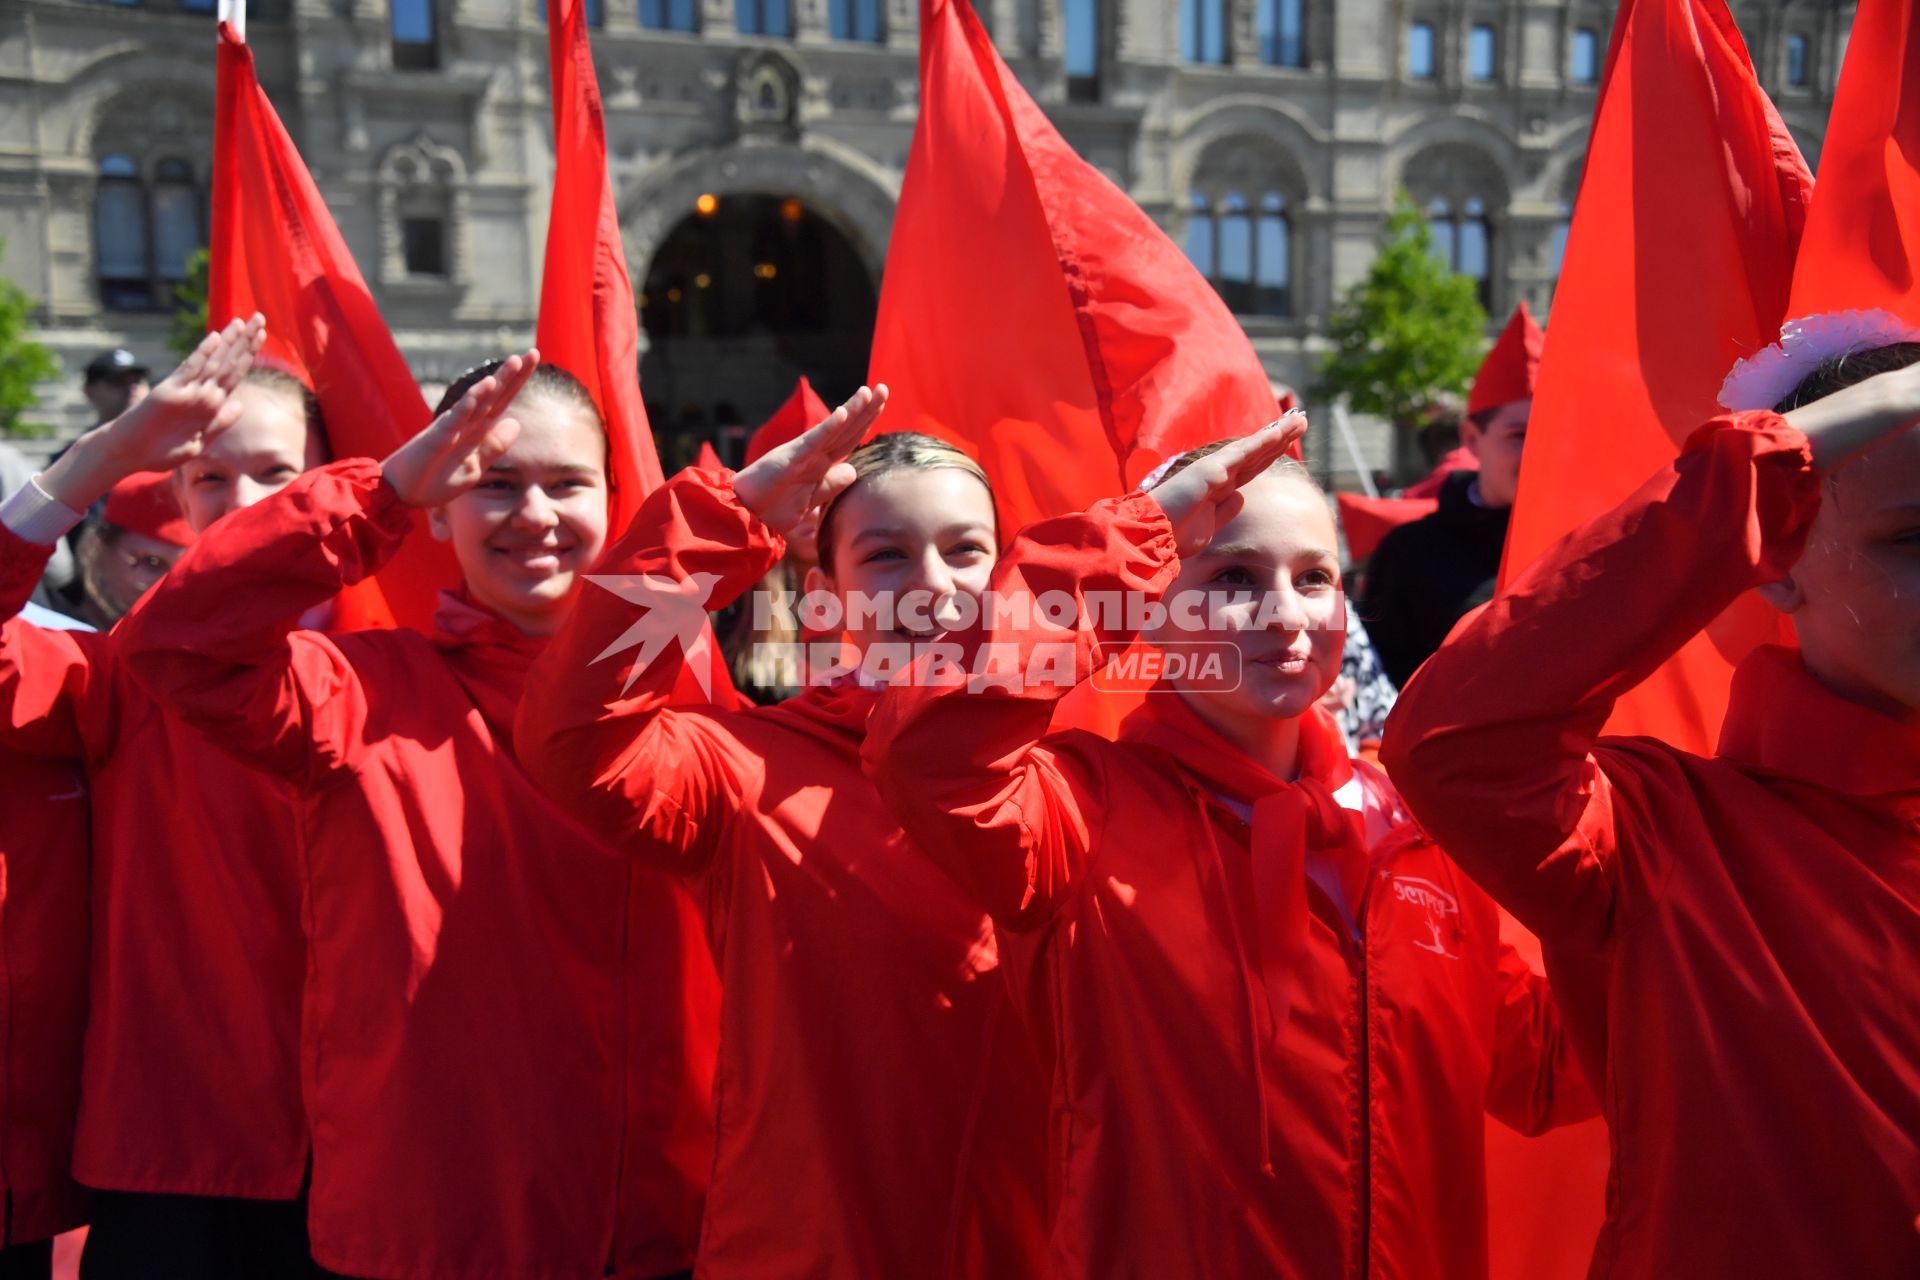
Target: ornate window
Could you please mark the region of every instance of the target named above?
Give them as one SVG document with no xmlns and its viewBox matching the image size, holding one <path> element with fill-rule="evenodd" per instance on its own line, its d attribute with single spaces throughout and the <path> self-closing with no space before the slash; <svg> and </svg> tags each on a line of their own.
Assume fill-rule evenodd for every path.
<svg viewBox="0 0 1920 1280">
<path fill-rule="evenodd" d="M 1227 0 L 1179 0 L 1180 50 L 1183 61 L 1219 65 L 1228 61 L 1228 43 L 1227 32 L 1228 10 Z"/>
<path fill-rule="evenodd" d="M 1198 164 L 1186 227 L 1185 252 L 1196 268 L 1212 283 L 1230 309 L 1239 314 L 1286 318 L 1296 315 L 1294 214 L 1303 199 L 1304 184 L 1297 166 L 1285 152 L 1261 138 L 1234 137 L 1213 144 Z"/>
<path fill-rule="evenodd" d="M 1491 231 L 1485 203 L 1473 197 L 1457 202 L 1444 198 L 1429 201 L 1426 210 L 1435 256 L 1452 270 L 1473 280 L 1482 306 L 1492 310 Z"/>
<path fill-rule="evenodd" d="M 1099 0 L 1064 0 L 1065 69 L 1070 100 L 1097 101 L 1101 72 L 1101 28 Z"/>
<path fill-rule="evenodd" d="M 1490 82 L 1496 80 L 1498 73 L 1498 46 L 1496 29 L 1492 24 L 1480 23 L 1472 26 L 1469 33 L 1468 48 L 1468 73 L 1471 80 L 1479 82 Z"/>
<path fill-rule="evenodd" d="M 1409 24 L 1407 47 L 1407 74 L 1411 79 L 1430 80 L 1436 77 L 1436 31 L 1433 23 L 1428 21 L 1416 21 Z"/>
<path fill-rule="evenodd" d="M 1258 30 L 1257 35 L 1261 60 L 1268 65 L 1303 69 L 1307 64 L 1305 42 L 1305 0 L 1261 0 L 1257 12 Z"/>
<path fill-rule="evenodd" d="M 1436 257 L 1453 270 L 1474 280 L 1483 307 L 1494 311 L 1496 233 L 1494 223 L 1496 212 L 1506 209 L 1507 187 L 1496 162 L 1476 146 L 1444 143 L 1419 153 L 1408 162 L 1403 173 L 1403 184 L 1425 211 Z"/>
<path fill-rule="evenodd" d="M 1793 33 L 1788 35 L 1785 42 L 1785 76 L 1788 87 L 1806 88 L 1810 82 L 1809 40 L 1804 34 Z"/>
<path fill-rule="evenodd" d="M 392 60 L 394 68 L 404 70 L 433 70 L 440 65 L 435 0 L 389 0 Z"/>
<path fill-rule="evenodd" d="M 1600 69 L 1599 54 L 1599 37 L 1597 29 L 1583 26 L 1573 33 L 1570 61 L 1570 78 L 1574 84 L 1591 85 L 1598 83 Z"/>
<path fill-rule="evenodd" d="M 187 159 L 160 157 L 144 168 L 129 154 L 111 151 L 100 159 L 94 202 L 94 233 L 100 296 L 106 309 L 126 311 L 164 310 L 174 305 L 173 289 L 185 279 L 188 259 L 206 244 L 205 193 Z"/>
<path fill-rule="evenodd" d="M 642 27 L 654 30 L 688 33 L 695 33 L 699 30 L 697 0 L 639 0 L 639 20 Z"/>
<path fill-rule="evenodd" d="M 879 43 L 884 35 L 880 0 L 828 0 L 828 24 L 830 36 L 837 40 L 871 43 Z"/>
<path fill-rule="evenodd" d="M 379 171 L 379 202 L 382 231 L 381 278 L 384 284 L 426 283 L 463 284 L 466 276 L 463 243 L 466 201 L 466 167 L 458 153 L 421 134 L 411 142 L 394 147 L 382 160 Z"/>
<path fill-rule="evenodd" d="M 784 38 L 793 35 L 791 0 L 735 0 L 736 27 L 739 33 Z"/>
</svg>

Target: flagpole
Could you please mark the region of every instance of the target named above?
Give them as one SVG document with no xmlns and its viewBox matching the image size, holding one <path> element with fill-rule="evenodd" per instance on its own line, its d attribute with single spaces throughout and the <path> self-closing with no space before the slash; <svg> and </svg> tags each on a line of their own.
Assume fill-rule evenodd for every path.
<svg viewBox="0 0 1920 1280">
<path fill-rule="evenodd" d="M 246 36 L 246 19 L 247 5 L 246 0 L 218 0 L 216 21 L 231 24 L 236 35 L 244 43 Z"/>
<path fill-rule="evenodd" d="M 1376 498 L 1380 496 L 1360 449 L 1348 416 L 1344 400 L 1336 400 L 1333 406 L 1334 423 L 1350 457 L 1365 495 L 1370 498 Z"/>
</svg>

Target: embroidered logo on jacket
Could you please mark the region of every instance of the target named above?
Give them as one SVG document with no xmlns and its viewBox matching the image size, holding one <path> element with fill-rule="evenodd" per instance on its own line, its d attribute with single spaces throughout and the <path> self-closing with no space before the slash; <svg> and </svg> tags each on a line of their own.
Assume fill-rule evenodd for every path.
<svg viewBox="0 0 1920 1280">
<path fill-rule="evenodd" d="M 1457 934 L 1460 911 L 1458 900 L 1447 890 L 1424 877 L 1396 876 L 1391 877 L 1392 892 L 1396 900 L 1423 909 L 1430 940 L 1414 940 L 1413 945 L 1423 950 L 1452 959 L 1459 959 L 1458 954 L 1447 946 L 1447 933 Z"/>
</svg>

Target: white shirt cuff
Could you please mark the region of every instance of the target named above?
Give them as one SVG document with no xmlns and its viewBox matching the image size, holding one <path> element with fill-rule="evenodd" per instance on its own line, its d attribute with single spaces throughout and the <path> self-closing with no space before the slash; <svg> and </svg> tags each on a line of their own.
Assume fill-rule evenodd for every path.
<svg viewBox="0 0 1920 1280">
<path fill-rule="evenodd" d="M 40 485 L 38 476 L 34 476 L 0 504 L 0 522 L 23 541 L 44 546 L 53 546 L 65 534 L 80 523 L 84 517 L 47 493 Z"/>
</svg>

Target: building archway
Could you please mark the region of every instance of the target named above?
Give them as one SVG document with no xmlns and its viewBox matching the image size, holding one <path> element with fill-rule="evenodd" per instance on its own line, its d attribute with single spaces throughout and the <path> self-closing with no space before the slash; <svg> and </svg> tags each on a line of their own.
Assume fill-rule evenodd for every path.
<svg viewBox="0 0 1920 1280">
<path fill-rule="evenodd" d="M 648 346 L 641 363 L 641 386 L 668 472 L 691 461 L 701 442 L 710 442 L 729 466 L 742 462 L 747 435 L 780 405 L 803 374 L 830 405 L 850 394 L 865 379 L 877 304 L 877 284 L 854 243 L 837 225 L 796 195 L 705 193 L 662 238 L 647 267 L 637 296 Z"/>
</svg>

